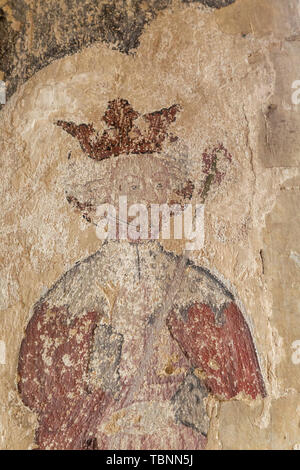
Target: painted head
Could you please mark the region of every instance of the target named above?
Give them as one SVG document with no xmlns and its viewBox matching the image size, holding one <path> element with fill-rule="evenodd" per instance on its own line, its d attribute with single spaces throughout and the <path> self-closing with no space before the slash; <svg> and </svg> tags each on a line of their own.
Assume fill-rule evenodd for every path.
<svg viewBox="0 0 300 470">
<path fill-rule="evenodd" d="M 97 224 L 97 209 L 100 205 L 109 204 L 115 208 L 119 207 L 120 197 L 126 197 L 127 207 L 136 204 L 142 205 L 148 210 L 152 204 L 176 204 L 182 205 L 192 198 L 194 186 L 189 178 L 189 162 L 187 149 L 168 130 L 180 108 L 176 105 L 149 114 L 141 115 L 132 108 L 126 100 L 118 99 L 109 102 L 107 110 L 102 119 L 108 127 L 101 134 L 95 130 L 92 124 L 76 124 L 72 122 L 60 121 L 55 123 L 78 140 L 84 154 L 80 164 L 82 170 L 75 169 L 76 163 L 69 157 L 69 166 L 70 170 L 66 187 L 66 195 L 68 202 L 81 212 L 84 218 L 89 222 Z M 166 148 L 164 143 L 168 143 L 168 152 Z"/>
<path fill-rule="evenodd" d="M 204 203 L 211 188 L 221 182 L 231 161 L 231 154 L 219 143 L 211 151 L 205 150 L 200 157 L 200 166 L 202 165 L 202 178 L 197 187 L 193 179 L 193 164 L 186 145 L 169 130 L 181 108 L 176 104 L 152 113 L 142 115 L 135 111 L 125 99 L 116 99 L 108 103 L 108 107 L 102 119 L 105 123 L 105 130 L 101 133 L 96 131 L 93 124 L 78 124 L 60 120 L 55 123 L 77 140 L 83 152 L 79 162 L 73 160 L 70 154 L 68 161 L 69 169 L 67 181 L 65 185 L 67 201 L 79 211 L 86 220 L 97 225 L 97 209 L 101 205 L 108 204 L 119 209 L 120 197 L 126 197 L 127 207 L 138 204 L 145 206 L 149 212 L 151 205 L 164 205 L 182 207 L 191 201 Z M 151 238 L 150 229 L 146 239 Z"/>
</svg>

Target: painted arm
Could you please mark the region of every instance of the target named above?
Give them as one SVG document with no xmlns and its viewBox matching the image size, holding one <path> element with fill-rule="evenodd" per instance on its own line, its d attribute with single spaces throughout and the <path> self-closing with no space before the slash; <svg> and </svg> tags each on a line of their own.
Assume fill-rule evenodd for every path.
<svg viewBox="0 0 300 470">
<path fill-rule="evenodd" d="M 93 335 L 98 316 L 97 312 L 90 312 L 76 318 L 71 322 L 66 308 L 49 308 L 46 302 L 36 305 L 34 313 L 27 327 L 25 336 L 22 342 L 19 358 L 18 374 L 19 378 L 18 385 L 20 395 L 25 405 L 38 414 L 39 425 L 36 434 L 36 442 L 40 449 L 81 449 L 93 446 L 93 438 L 95 434 L 98 420 L 110 399 L 101 389 L 89 390 L 87 380 L 90 352 L 92 347 Z"/>
<path fill-rule="evenodd" d="M 258 360 L 250 330 L 241 312 L 233 300 L 225 303 L 218 317 L 209 305 L 202 303 L 194 303 L 187 308 L 183 315 L 173 312 L 169 316 L 167 322 L 171 335 L 177 342 L 184 353 L 189 359 L 193 367 L 198 369 L 208 389 L 216 396 L 221 399 L 230 399 L 236 397 L 240 392 L 254 399 L 259 395 L 266 396 L 266 392 Z"/>
</svg>

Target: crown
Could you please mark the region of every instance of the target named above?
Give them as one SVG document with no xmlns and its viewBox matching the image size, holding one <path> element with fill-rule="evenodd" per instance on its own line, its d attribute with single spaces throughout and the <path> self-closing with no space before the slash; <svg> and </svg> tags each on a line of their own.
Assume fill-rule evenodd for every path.
<svg viewBox="0 0 300 470">
<path fill-rule="evenodd" d="M 168 129 L 171 123 L 175 121 L 177 113 L 180 111 L 180 106 L 175 104 L 168 108 L 162 108 L 161 110 L 142 115 L 138 112 L 134 110 L 127 100 L 123 99 L 116 99 L 108 102 L 108 107 L 102 118 L 107 127 L 101 135 L 94 129 L 93 124 L 80 124 L 78 125 L 73 122 L 59 120 L 55 123 L 78 140 L 82 149 L 91 158 L 99 161 L 122 154 L 141 154 L 152 153 L 161 151 L 163 142 L 168 138 L 173 141 L 178 139 L 171 134 L 168 134 Z M 134 123 L 139 117 L 141 125 L 139 127 Z"/>
</svg>

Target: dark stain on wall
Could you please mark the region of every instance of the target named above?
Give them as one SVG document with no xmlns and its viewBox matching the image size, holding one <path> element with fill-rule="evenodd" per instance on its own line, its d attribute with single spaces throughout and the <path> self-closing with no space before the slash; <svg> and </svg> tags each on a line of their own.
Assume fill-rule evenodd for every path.
<svg viewBox="0 0 300 470">
<path fill-rule="evenodd" d="M 128 53 L 138 47 L 140 37 L 145 26 L 154 19 L 159 11 L 169 6 L 172 0 L 133 0 L 130 7 L 122 0 L 58 0 L 54 6 L 52 0 L 32 0 L 30 7 L 22 0 L 9 0 L 6 4 L 6 11 L 10 11 L 10 14 L 4 13 L 4 19 L 0 20 L 1 59 L 0 68 L 4 73 L 7 84 L 7 96 L 11 96 L 19 85 L 29 78 L 40 69 L 57 59 L 76 52 L 98 41 L 103 41 L 112 45 L 122 53 Z M 14 25 L 9 21 L 11 16 L 16 20 L 20 22 L 19 31 L 14 31 Z"/>
<path fill-rule="evenodd" d="M 185 3 L 200 3 L 206 6 L 219 9 L 227 6 L 235 2 L 235 0 L 182 0 L 184 4 Z"/>
<path fill-rule="evenodd" d="M 4 77 L 7 87 L 7 97 L 11 96 L 20 85 L 32 76 L 39 70 L 55 60 L 76 52 L 98 41 L 106 42 L 123 53 L 132 53 L 139 45 L 139 39 L 145 27 L 156 17 L 158 13 L 171 5 L 172 0 L 133 0 L 129 3 L 123 0 L 59 0 L 54 3 L 52 0 L 32 0 L 30 4 L 24 0 L 8 0 L 5 5 L 0 11 L 0 71 L 4 72 Z M 199 0 L 200 3 L 213 8 L 220 8 L 234 2 L 234 0 Z M 188 0 L 181 0 L 185 3 L 193 3 Z"/>
<path fill-rule="evenodd" d="M 191 371 L 185 378 L 184 382 L 182 383 L 172 399 L 172 401 L 175 411 L 175 415 L 176 421 L 201 433 L 205 436 L 207 436 L 208 428 L 208 419 L 204 400 L 209 394 L 204 384 Z"/>
<path fill-rule="evenodd" d="M 17 32 L 12 29 L 8 21 L 5 13 L 1 7 L 0 10 L 0 72 L 1 70 L 5 71 L 5 75 L 8 77 L 13 74 L 13 61 L 12 59 L 15 53 L 15 45 L 17 38 Z"/>
</svg>

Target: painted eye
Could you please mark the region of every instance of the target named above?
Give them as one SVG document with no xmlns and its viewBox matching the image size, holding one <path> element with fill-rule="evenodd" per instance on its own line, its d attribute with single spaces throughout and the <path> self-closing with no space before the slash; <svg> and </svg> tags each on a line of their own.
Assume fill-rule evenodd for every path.
<svg viewBox="0 0 300 470">
<path fill-rule="evenodd" d="M 158 183 L 156 186 L 157 189 L 163 189 L 163 184 L 162 183 Z"/>
<path fill-rule="evenodd" d="M 132 190 L 134 191 L 138 189 L 138 185 L 132 185 L 131 187 L 131 191 Z"/>
</svg>

